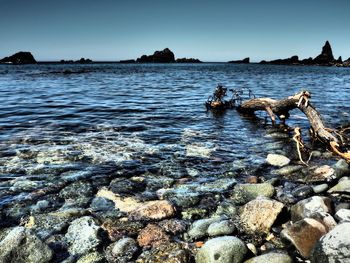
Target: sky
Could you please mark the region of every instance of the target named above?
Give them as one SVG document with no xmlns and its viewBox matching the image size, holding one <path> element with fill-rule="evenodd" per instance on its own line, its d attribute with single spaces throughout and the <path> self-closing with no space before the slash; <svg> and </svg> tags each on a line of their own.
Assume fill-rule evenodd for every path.
<svg viewBox="0 0 350 263">
<path fill-rule="evenodd" d="M 176 57 L 191 57 L 206 61 L 227 61 L 250 57 L 252 61 L 269 60 L 297 55 L 301 58 L 314 57 L 319 54 L 325 41 L 330 40 L 335 58 L 341 55 L 345 59 L 350 58 L 350 22 L 349 18 L 350 0 L 187 0 L 76 0 L 0 0 L 0 57 L 7 56 L 19 51 L 30 51 L 38 61 L 89 58 L 95 61 L 116 61 L 126 59 L 134 59 L 144 54 L 152 54 L 156 50 L 161 50 L 167 47 L 173 51 Z"/>
</svg>

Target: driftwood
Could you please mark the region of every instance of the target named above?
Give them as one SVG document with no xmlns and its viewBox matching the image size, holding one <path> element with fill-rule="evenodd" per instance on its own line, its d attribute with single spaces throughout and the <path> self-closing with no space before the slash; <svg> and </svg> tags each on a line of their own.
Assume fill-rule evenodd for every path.
<svg viewBox="0 0 350 263">
<path fill-rule="evenodd" d="M 252 114 L 256 111 L 266 111 L 274 124 L 276 120 L 276 115 L 283 123 L 289 116 L 289 111 L 298 108 L 304 113 L 310 122 L 311 132 L 314 138 L 317 139 L 326 145 L 331 151 L 347 161 L 350 162 L 350 151 L 343 152 L 343 150 L 347 148 L 347 146 L 343 140 L 340 132 L 326 127 L 322 120 L 321 116 L 317 110 L 312 105 L 309 100 L 312 97 L 309 91 L 303 91 L 282 100 L 276 100 L 269 98 L 256 98 L 243 101 L 237 108 L 240 112 Z M 302 159 L 300 152 L 304 147 L 301 136 L 300 128 L 294 128 L 295 135 L 293 138 L 297 144 L 297 148 L 300 160 L 305 164 L 306 164 Z"/>
</svg>

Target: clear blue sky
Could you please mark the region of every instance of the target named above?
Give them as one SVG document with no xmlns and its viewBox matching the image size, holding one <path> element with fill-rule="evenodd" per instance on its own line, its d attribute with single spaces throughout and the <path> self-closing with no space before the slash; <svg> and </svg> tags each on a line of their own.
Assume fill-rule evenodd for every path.
<svg viewBox="0 0 350 263">
<path fill-rule="evenodd" d="M 74 0 L 0 0 L 0 58 L 21 50 L 31 51 L 38 60 L 76 59 L 83 57 L 99 60 L 115 60 L 134 58 L 168 47 L 175 52 L 176 57 L 194 57 L 206 61 L 225 61 L 250 57 L 254 61 L 265 59 L 283 58 L 298 55 L 302 58 L 318 55 L 325 41 L 330 40 L 335 57 L 342 55 L 344 60 L 350 57 L 350 0 L 215 0 L 86 0 L 82 1 Z"/>
</svg>

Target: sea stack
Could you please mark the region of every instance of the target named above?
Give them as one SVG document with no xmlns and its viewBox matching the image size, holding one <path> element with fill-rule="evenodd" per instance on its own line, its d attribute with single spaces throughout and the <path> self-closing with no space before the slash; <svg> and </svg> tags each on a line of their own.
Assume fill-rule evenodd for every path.
<svg viewBox="0 0 350 263">
<path fill-rule="evenodd" d="M 175 56 L 173 52 L 168 48 L 163 49 L 165 50 L 159 51 L 155 51 L 153 55 L 144 55 L 137 59 L 137 62 L 142 63 L 174 63 L 175 61 Z"/>
<path fill-rule="evenodd" d="M 335 62 L 334 56 L 333 55 L 331 46 L 329 42 L 330 41 L 326 41 L 325 45 L 322 47 L 322 51 L 320 55 L 319 55 L 314 59 L 314 63 L 317 64 L 324 65 L 328 65 L 334 62 Z"/>
<path fill-rule="evenodd" d="M 20 51 L 22 52 L 15 53 L 15 54 L 8 57 L 6 57 L 1 60 L 0 59 L 0 63 L 19 64 L 33 64 L 38 63 L 30 52 L 26 52 Z"/>
</svg>

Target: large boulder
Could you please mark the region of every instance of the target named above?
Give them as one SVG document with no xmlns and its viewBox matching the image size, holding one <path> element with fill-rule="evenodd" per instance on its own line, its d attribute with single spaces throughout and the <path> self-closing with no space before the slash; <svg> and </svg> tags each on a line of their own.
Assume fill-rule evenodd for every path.
<svg viewBox="0 0 350 263">
<path fill-rule="evenodd" d="M 0 262 L 15 263 L 44 263 L 49 262 L 52 258 L 53 254 L 52 250 L 35 235 L 29 230 L 23 227 L 16 227 L 10 230 L 9 230 L 0 243 Z"/>
<path fill-rule="evenodd" d="M 332 230 L 322 237 L 316 245 L 311 255 L 311 262 L 316 263 L 327 263 L 346 262 L 350 262 L 350 222 L 346 222 L 338 225 Z"/>
<path fill-rule="evenodd" d="M 199 251 L 196 257 L 196 263 L 238 263 L 242 262 L 244 258 L 248 251 L 248 250 L 244 242 L 239 239 L 239 238 L 231 236 L 224 236 L 222 237 L 214 238 L 207 241 L 204 245 Z"/>
<path fill-rule="evenodd" d="M 144 55 L 137 59 L 137 62 L 142 63 L 173 63 L 175 62 L 175 58 L 174 54 L 170 49 L 166 48 L 164 50 L 160 51 L 155 51 L 153 55 L 148 55 L 150 56 Z"/>
<path fill-rule="evenodd" d="M 325 44 L 322 48 L 322 51 L 320 55 L 319 55 L 314 59 L 314 63 L 322 65 L 327 65 L 333 62 L 335 62 L 334 56 L 333 55 L 331 46 L 329 42 L 327 40 Z"/>
<path fill-rule="evenodd" d="M 314 196 L 300 201 L 296 204 L 291 207 L 291 218 L 293 222 L 300 220 L 304 218 L 312 216 L 315 213 L 319 212 L 323 212 L 332 214 L 333 211 L 332 202 L 330 198 L 318 196 Z"/>
<path fill-rule="evenodd" d="M 15 53 L 15 54 L 8 57 L 6 57 L 1 60 L 0 59 L 0 63 L 4 63 L 21 64 L 33 64 L 38 63 L 30 52 L 26 52 L 20 51 L 22 52 Z"/>
</svg>

